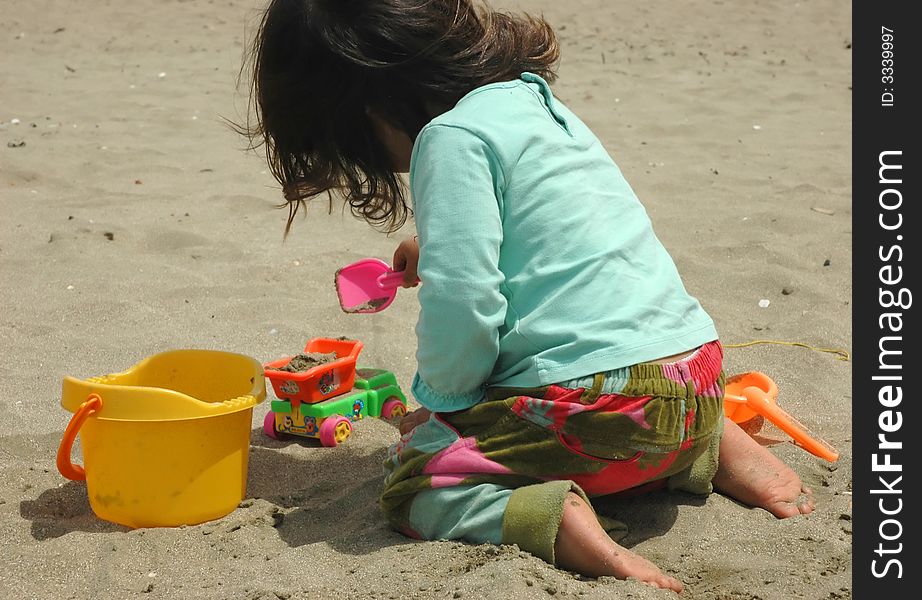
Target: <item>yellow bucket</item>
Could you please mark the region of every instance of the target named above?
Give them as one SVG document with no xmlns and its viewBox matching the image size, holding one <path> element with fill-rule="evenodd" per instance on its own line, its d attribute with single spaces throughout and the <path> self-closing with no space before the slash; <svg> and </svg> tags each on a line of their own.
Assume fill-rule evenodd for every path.
<svg viewBox="0 0 922 600">
<path fill-rule="evenodd" d="M 153 527 L 195 524 L 225 516 L 236 508 L 245 495 L 252 408 L 266 397 L 263 367 L 256 360 L 240 354 L 201 350 L 175 350 L 148 357 L 124 372 L 84 380 L 64 377 L 61 406 L 74 413 L 58 449 L 57 466 L 62 475 L 73 480 L 86 480 L 90 505 L 98 517 L 131 527 Z M 79 431 L 83 450 L 83 468 L 71 462 L 71 447 Z"/>
</svg>

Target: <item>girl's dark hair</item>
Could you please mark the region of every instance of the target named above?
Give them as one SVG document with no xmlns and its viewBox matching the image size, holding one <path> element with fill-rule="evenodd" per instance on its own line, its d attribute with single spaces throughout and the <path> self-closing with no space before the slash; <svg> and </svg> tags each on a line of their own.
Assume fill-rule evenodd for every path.
<svg viewBox="0 0 922 600">
<path fill-rule="evenodd" d="M 268 165 L 282 187 L 289 209 L 286 236 L 298 209 L 307 199 L 326 192 L 332 205 L 332 191 L 340 191 L 356 216 L 392 232 L 404 224 L 409 212 L 403 186 L 384 144 L 377 138 L 369 114 L 382 118 L 414 140 L 424 125 L 439 113 L 449 109 L 465 94 L 480 85 L 516 78 L 526 70 L 552 81 L 560 49 L 552 29 L 543 19 L 494 12 L 472 0 L 272 0 L 265 12 L 244 68 L 251 69 L 251 106 L 255 106 L 256 121 L 237 128 L 257 147 L 264 144 Z"/>
</svg>

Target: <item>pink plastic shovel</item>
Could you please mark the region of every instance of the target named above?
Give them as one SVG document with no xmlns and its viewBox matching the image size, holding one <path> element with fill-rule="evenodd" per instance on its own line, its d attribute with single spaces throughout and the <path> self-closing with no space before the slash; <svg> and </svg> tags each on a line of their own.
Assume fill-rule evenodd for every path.
<svg viewBox="0 0 922 600">
<path fill-rule="evenodd" d="M 374 313 L 384 310 L 392 303 L 403 280 L 404 271 L 393 271 L 387 263 L 379 259 L 370 258 L 360 260 L 339 269 L 335 275 L 335 286 L 342 310 L 347 313 Z"/>
</svg>

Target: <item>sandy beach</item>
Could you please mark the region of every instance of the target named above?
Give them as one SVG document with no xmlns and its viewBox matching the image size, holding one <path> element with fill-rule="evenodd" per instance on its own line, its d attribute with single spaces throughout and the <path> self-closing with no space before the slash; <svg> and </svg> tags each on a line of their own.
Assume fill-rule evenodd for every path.
<svg viewBox="0 0 922 600">
<path fill-rule="evenodd" d="M 246 499 L 229 516 L 196 526 L 133 530 L 98 519 L 88 505 L 86 484 L 64 480 L 55 467 L 55 452 L 71 414 L 60 406 L 62 377 L 86 378 L 124 370 L 148 355 L 175 348 L 219 349 L 244 354 L 263 362 L 298 353 L 308 338 L 350 336 L 366 344 L 359 363 L 392 370 L 407 391 L 415 369 L 416 290 L 401 290 L 393 306 L 376 315 L 347 315 L 340 310 L 332 284 L 335 269 L 363 257 L 389 258 L 414 224 L 389 237 L 319 201 L 283 241 L 286 212 L 275 207 L 283 199 L 262 158 L 226 124 L 246 118 L 248 90 L 237 81 L 245 47 L 254 33 L 261 1 L 6 2 L 0 25 L 0 366 L 0 599 L 225 599 L 256 600 L 498 598 L 665 599 L 677 596 L 630 581 L 587 579 L 559 570 L 516 548 L 414 541 L 388 529 L 377 508 L 385 449 L 399 438 L 395 427 L 378 419 L 361 420 L 345 444 L 329 449 L 307 440 L 266 438 L 261 427 L 268 401 L 254 409 Z M 542 13 L 556 29 L 563 49 L 556 94 L 597 133 L 639 196 L 690 290 L 712 316 L 726 345 L 773 339 L 847 351 L 851 349 L 851 4 L 825 0 L 719 1 L 521 0 L 493 6 Z M 726 350 L 727 372 L 762 371 L 778 382 L 780 404 L 842 453 L 830 464 L 791 444 L 782 432 L 767 426 L 762 436 L 816 493 L 816 512 L 783 522 L 715 493 L 706 499 L 660 493 L 628 500 L 599 500 L 598 512 L 624 521 L 631 530 L 624 543 L 685 583 L 685 600 L 841 600 L 851 598 L 851 364 L 836 355 L 795 346 L 764 344 Z"/>
</svg>

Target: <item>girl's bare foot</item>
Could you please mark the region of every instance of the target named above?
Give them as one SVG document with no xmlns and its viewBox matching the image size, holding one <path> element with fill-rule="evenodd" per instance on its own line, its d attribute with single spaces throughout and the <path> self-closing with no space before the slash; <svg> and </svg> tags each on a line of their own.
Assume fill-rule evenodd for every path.
<svg viewBox="0 0 922 600">
<path fill-rule="evenodd" d="M 729 419 L 725 419 L 725 426 L 719 449 L 719 466 L 713 484 L 716 490 L 745 504 L 767 510 L 779 519 L 812 512 L 815 506 L 811 491 L 803 485 L 796 473 L 767 449 L 760 445 Z"/>
<path fill-rule="evenodd" d="M 682 592 L 683 586 L 678 580 L 663 573 L 656 565 L 614 542 L 600 525 L 592 509 L 579 495 L 570 492 L 565 501 L 563 515 L 555 544 L 555 555 L 558 566 L 590 577 L 611 576 L 621 579 L 635 579 L 653 586 L 678 592 Z"/>
</svg>

